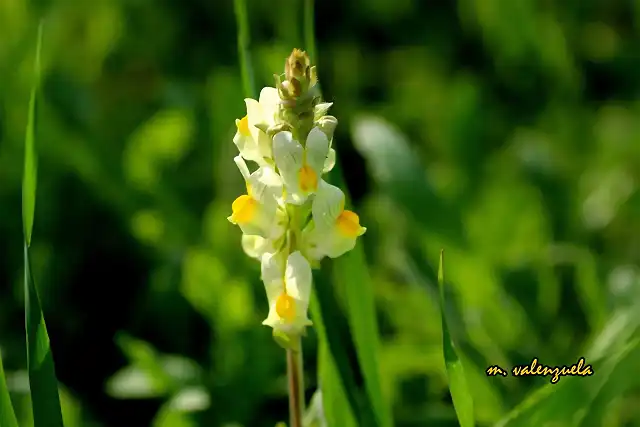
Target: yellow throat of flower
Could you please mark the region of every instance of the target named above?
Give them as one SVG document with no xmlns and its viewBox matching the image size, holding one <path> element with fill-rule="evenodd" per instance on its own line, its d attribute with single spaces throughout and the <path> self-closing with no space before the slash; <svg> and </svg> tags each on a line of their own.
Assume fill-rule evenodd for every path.
<svg viewBox="0 0 640 427">
<path fill-rule="evenodd" d="M 258 206 L 258 202 L 254 199 L 248 195 L 242 195 L 236 198 L 232 204 L 232 212 L 231 219 L 236 223 L 240 224 L 250 222 L 254 217 Z"/>
<path fill-rule="evenodd" d="M 244 136 L 250 136 L 249 124 L 248 120 L 248 116 L 244 116 L 241 120 L 237 120 L 236 125 L 239 133 Z"/>
<path fill-rule="evenodd" d="M 362 234 L 362 228 L 359 222 L 359 216 L 355 212 L 347 210 L 343 210 L 341 214 L 337 217 L 336 225 L 340 234 L 346 237 L 353 238 L 357 237 Z"/>
<path fill-rule="evenodd" d="M 299 171 L 299 178 L 300 188 L 303 192 L 308 193 L 316 191 L 318 186 L 318 177 L 316 173 L 309 165 L 305 164 Z"/>
<path fill-rule="evenodd" d="M 288 295 L 285 291 L 278 296 L 276 302 L 275 309 L 278 316 L 288 322 L 293 321 L 296 315 L 296 306 L 294 298 Z"/>
</svg>

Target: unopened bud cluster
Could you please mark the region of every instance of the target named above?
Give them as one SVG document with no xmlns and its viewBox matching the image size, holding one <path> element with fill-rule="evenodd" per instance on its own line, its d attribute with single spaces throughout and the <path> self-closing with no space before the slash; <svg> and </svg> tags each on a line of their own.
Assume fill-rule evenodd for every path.
<svg viewBox="0 0 640 427">
<path fill-rule="evenodd" d="M 305 52 L 295 49 L 286 61 L 284 76 L 276 74 L 276 87 L 266 87 L 261 90 L 259 100 L 245 99 L 247 115 L 236 121 L 237 131 L 233 140 L 240 153 L 234 159 L 246 183 L 246 193 L 233 202 L 229 221 L 239 226 L 243 233 L 242 244 L 245 253 L 261 262 L 262 276 L 270 308 L 268 316 L 263 323 L 288 336 L 299 336 L 311 322 L 307 316 L 312 284 L 311 268 L 319 266 L 320 260 L 325 257 L 335 258 L 354 248 L 357 238 L 365 232 L 356 213 L 345 209 L 345 196 L 341 190 L 323 180 L 323 175 L 334 167 L 336 153 L 332 147 L 333 135 L 338 120 L 327 113 L 332 104 L 320 102 L 316 72 Z M 252 173 L 246 161 L 254 162 L 258 168 Z"/>
</svg>

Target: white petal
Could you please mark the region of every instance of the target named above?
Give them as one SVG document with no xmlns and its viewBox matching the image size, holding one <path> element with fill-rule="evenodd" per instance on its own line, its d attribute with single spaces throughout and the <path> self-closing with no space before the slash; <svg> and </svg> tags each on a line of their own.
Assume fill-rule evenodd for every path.
<svg viewBox="0 0 640 427">
<path fill-rule="evenodd" d="M 293 139 L 291 132 L 284 131 L 276 134 L 273 140 L 273 151 L 275 163 L 279 170 L 285 185 L 287 186 L 289 192 L 297 192 L 299 185 L 299 172 L 303 165 L 304 155 L 304 149 L 300 143 Z"/>
<path fill-rule="evenodd" d="M 270 137 L 263 131 L 258 129 L 258 150 L 260 154 L 261 158 L 273 158 L 272 145 L 272 141 Z"/>
<path fill-rule="evenodd" d="M 256 146 L 260 145 L 259 144 L 260 136 L 261 131 L 255 126 L 266 123 L 264 119 L 264 114 L 263 109 L 259 102 L 255 100 L 250 98 L 246 98 L 245 101 L 247 113 L 249 128 L 252 137 L 256 142 Z"/>
<path fill-rule="evenodd" d="M 322 179 L 312 205 L 312 213 L 313 219 L 319 232 L 327 231 L 334 228 L 337 219 L 344 209 L 344 203 L 345 197 L 342 191 L 337 187 L 327 183 Z"/>
<path fill-rule="evenodd" d="M 333 116 L 324 116 L 316 121 L 316 126 L 322 130 L 327 136 L 329 140 L 332 140 L 334 135 L 335 129 L 338 123 L 337 119 Z"/>
<path fill-rule="evenodd" d="M 275 117 L 277 113 L 278 107 L 280 100 L 277 89 L 273 87 L 265 87 L 261 90 L 259 98 L 259 102 L 263 109 L 264 118 L 270 126 L 275 123 Z"/>
<path fill-rule="evenodd" d="M 247 235 L 243 234 L 241 240 L 242 247 L 245 254 L 252 258 L 256 259 L 261 260 L 263 255 L 267 252 L 274 252 L 272 241 L 257 235 Z"/>
<path fill-rule="evenodd" d="M 315 127 L 308 134 L 306 145 L 307 163 L 317 174 L 318 178 L 321 176 L 329 150 L 329 141 L 326 135 L 319 128 Z"/>
<path fill-rule="evenodd" d="M 284 290 L 284 270 L 283 261 L 280 253 L 266 253 L 262 256 L 261 265 L 261 274 L 265 287 L 268 301 L 270 305 L 275 304 L 276 299 Z"/>
<path fill-rule="evenodd" d="M 287 294 L 296 300 L 298 313 L 300 317 L 306 317 L 306 313 L 308 308 L 311 293 L 312 279 L 312 273 L 310 264 L 299 251 L 297 251 L 289 255 L 287 262 L 285 273 L 285 279 Z"/>
<path fill-rule="evenodd" d="M 323 169 L 323 173 L 327 173 L 331 171 L 334 167 L 336 163 L 336 151 L 332 148 L 331 147 L 327 156 Z"/>
<path fill-rule="evenodd" d="M 321 117 L 325 115 L 333 104 L 334 103 L 320 103 L 315 106 L 314 111 L 314 120 L 318 120 Z"/>
<path fill-rule="evenodd" d="M 233 141 L 241 155 L 246 159 L 260 163 L 264 162 L 258 145 L 258 141 L 254 139 L 249 127 L 249 135 L 240 132 L 240 124 L 241 120 L 236 119 L 235 121 L 237 130 L 233 138 Z M 248 122 L 248 118 L 243 120 Z"/>
<path fill-rule="evenodd" d="M 263 204 L 269 204 L 276 203 L 275 199 L 282 194 L 282 182 L 280 176 L 276 173 L 274 169 L 269 166 L 263 166 L 250 175 L 248 180 L 250 193 L 251 196 Z"/>
<path fill-rule="evenodd" d="M 358 236 L 349 237 L 345 236 L 338 231 L 336 226 L 332 230 L 324 231 L 320 231 L 312 226 L 303 231 L 302 236 L 302 247 L 305 251 L 306 255 L 315 261 L 319 261 L 326 256 L 330 258 L 336 258 L 341 256 L 355 247 Z M 362 227 L 362 235 L 367 229 Z"/>
<path fill-rule="evenodd" d="M 314 221 L 312 220 L 304 229 L 301 234 L 300 245 L 302 251 L 307 259 L 317 263 L 321 261 L 326 255 L 325 251 L 321 244 L 324 236 L 317 232 L 316 230 Z"/>
<path fill-rule="evenodd" d="M 237 156 L 233 158 L 236 164 L 246 182 L 248 182 L 251 174 L 250 173 L 247 165 L 245 161 L 242 156 Z"/>
<path fill-rule="evenodd" d="M 262 156 L 258 147 L 251 136 L 244 136 L 237 131 L 233 139 L 234 144 L 237 146 L 239 152 L 245 159 L 257 162 L 262 164 Z"/>
<path fill-rule="evenodd" d="M 357 238 L 355 237 L 352 238 L 343 236 L 336 230 L 332 231 L 334 232 L 328 234 L 325 240 L 321 244 L 321 250 L 324 254 L 330 258 L 335 258 L 339 257 L 345 253 L 352 250 L 355 246 Z"/>
</svg>

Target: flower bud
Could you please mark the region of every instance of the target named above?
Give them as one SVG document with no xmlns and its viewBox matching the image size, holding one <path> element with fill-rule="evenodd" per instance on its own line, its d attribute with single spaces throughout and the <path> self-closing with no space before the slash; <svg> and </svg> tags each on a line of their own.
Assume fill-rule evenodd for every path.
<svg viewBox="0 0 640 427">
<path fill-rule="evenodd" d="M 337 119 L 333 116 L 329 115 L 324 115 L 320 119 L 316 121 L 316 126 L 322 130 L 325 134 L 330 141 L 333 136 L 336 127 L 338 123 Z"/>
<path fill-rule="evenodd" d="M 310 78 L 310 60 L 306 52 L 295 48 L 285 62 L 285 76 L 288 81 L 296 80 L 300 82 L 304 81 L 309 82 Z"/>
<path fill-rule="evenodd" d="M 317 103 L 314 107 L 314 118 L 316 121 L 320 119 L 323 116 L 327 115 L 328 111 L 332 107 L 333 103 L 327 102 L 319 102 L 321 103 Z"/>
</svg>

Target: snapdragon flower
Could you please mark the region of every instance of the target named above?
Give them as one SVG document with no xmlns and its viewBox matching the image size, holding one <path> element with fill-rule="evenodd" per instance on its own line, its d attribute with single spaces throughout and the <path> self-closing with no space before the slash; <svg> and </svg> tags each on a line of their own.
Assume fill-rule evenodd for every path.
<svg viewBox="0 0 640 427">
<path fill-rule="evenodd" d="M 323 177 L 336 164 L 336 152 L 333 148 L 333 135 L 339 121 L 333 116 L 327 114 L 333 103 L 320 103 L 315 67 L 311 67 L 307 54 L 295 48 L 285 63 L 285 76 L 276 76 L 276 86 L 262 89 L 259 100 L 245 99 L 247 115 L 236 121 L 237 130 L 234 140 L 240 154 L 234 159 L 246 183 L 247 193 L 238 197 L 232 204 L 232 212 L 228 219 L 242 229 L 242 247 L 247 255 L 261 262 L 261 278 L 264 283 L 269 309 L 268 315 L 263 324 L 273 328 L 274 335 L 281 334 L 291 338 L 299 338 L 312 323 L 307 314 L 312 288 L 312 267 L 317 267 L 324 257 L 335 258 L 354 248 L 358 237 L 366 233 L 356 213 L 345 209 L 345 195 L 339 188 L 326 182 Z M 254 162 L 258 167 L 254 172 L 250 172 L 246 161 Z"/>
</svg>

